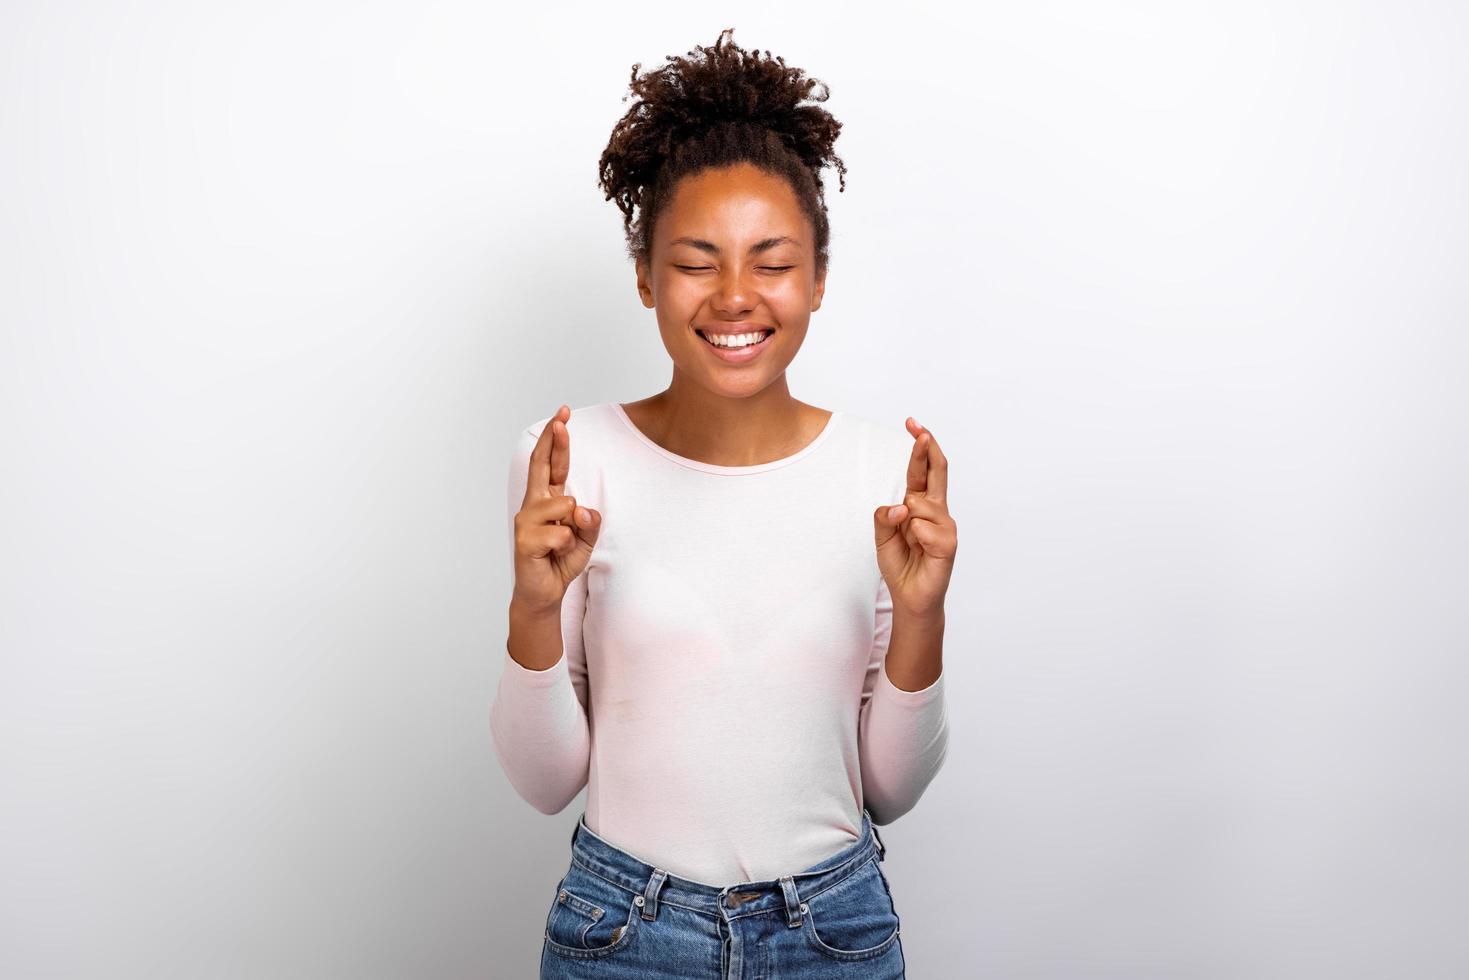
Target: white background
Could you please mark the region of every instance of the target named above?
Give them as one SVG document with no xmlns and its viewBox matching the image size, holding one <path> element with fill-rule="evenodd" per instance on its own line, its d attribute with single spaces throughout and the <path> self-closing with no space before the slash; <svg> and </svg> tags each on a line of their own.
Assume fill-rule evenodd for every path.
<svg viewBox="0 0 1469 980">
<path fill-rule="evenodd" d="M 1469 17 L 1458 4 L 1111 3 L 691 6 L 686 4 L 6 3 L 0 26 L 0 974 L 16 978 L 453 978 L 534 976 L 543 926 L 582 800 L 549 819 L 515 796 L 493 758 L 487 720 L 504 646 L 509 588 L 504 472 L 516 432 L 559 406 L 636 400 L 663 388 L 671 368 L 622 252 L 621 217 L 594 181 L 634 61 L 651 68 L 734 25 L 736 43 L 770 49 L 830 84 L 849 188 L 826 172 L 834 235 L 827 298 L 789 375 L 802 401 L 931 427 L 951 460 L 951 508 L 961 529 L 944 656 L 954 735 L 947 764 L 915 811 L 884 831 L 910 976 L 1020 979 L 1455 978 L 1469 975 L 1466 757 L 1466 429 Z"/>
</svg>

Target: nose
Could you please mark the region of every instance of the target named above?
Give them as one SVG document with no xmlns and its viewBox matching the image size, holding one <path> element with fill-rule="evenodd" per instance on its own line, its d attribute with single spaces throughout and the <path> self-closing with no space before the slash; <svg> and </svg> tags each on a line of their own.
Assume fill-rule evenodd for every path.
<svg viewBox="0 0 1469 980">
<path fill-rule="evenodd" d="M 711 306 L 725 316 L 736 317 L 749 313 L 755 304 L 755 291 L 746 280 L 743 273 L 737 268 L 722 272 L 711 299 Z"/>
</svg>

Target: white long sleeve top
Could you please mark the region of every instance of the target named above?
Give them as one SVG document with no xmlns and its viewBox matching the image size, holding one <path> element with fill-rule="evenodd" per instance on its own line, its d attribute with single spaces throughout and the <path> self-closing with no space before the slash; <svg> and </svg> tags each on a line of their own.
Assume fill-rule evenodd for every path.
<svg viewBox="0 0 1469 980">
<path fill-rule="evenodd" d="M 681 457 L 650 440 L 616 402 L 573 409 L 568 494 L 602 513 L 602 527 L 587 569 L 569 585 L 561 607 L 563 656 L 547 670 L 529 670 L 506 653 L 490 717 L 495 752 L 515 791 L 542 813 L 557 814 L 587 786 L 585 821 L 595 834 L 672 875 L 715 886 L 775 878 L 808 868 L 858 839 L 864 805 L 878 825 L 890 823 L 913 807 L 944 762 L 949 734 L 942 676 L 918 692 L 896 688 L 883 667 L 892 623 L 892 601 L 876 562 L 873 513 L 879 505 L 902 502 L 913 439 L 901 422 L 888 427 L 857 415 L 835 411 L 817 438 L 790 456 L 753 466 L 722 466 Z M 510 461 L 507 495 L 509 528 L 523 500 L 531 451 L 550 416 L 523 428 Z"/>
</svg>

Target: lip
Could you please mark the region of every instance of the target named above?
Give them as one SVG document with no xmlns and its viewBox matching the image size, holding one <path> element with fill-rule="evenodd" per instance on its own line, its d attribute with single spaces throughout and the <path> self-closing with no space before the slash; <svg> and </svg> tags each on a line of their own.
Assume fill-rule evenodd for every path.
<svg viewBox="0 0 1469 980">
<path fill-rule="evenodd" d="M 765 339 L 755 344 L 732 350 L 718 347 L 705 340 L 698 330 L 695 331 L 700 341 L 700 346 L 716 357 L 728 363 L 745 363 L 758 357 L 770 344 L 774 335 L 774 328 L 757 325 L 750 325 L 744 329 L 721 330 L 717 333 L 752 333 L 758 331 L 770 331 Z"/>
</svg>

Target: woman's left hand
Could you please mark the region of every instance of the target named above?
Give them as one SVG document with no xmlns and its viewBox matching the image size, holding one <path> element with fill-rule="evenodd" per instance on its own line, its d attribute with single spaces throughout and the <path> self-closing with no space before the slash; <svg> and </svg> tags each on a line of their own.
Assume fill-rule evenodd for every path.
<svg viewBox="0 0 1469 980">
<path fill-rule="evenodd" d="M 910 417 L 905 422 L 916 440 L 908 463 L 906 492 L 902 504 L 880 506 L 874 513 L 877 562 L 893 599 L 894 613 L 915 617 L 935 617 L 941 613 L 957 549 L 957 527 L 947 508 L 947 460 L 930 432 Z"/>
</svg>

